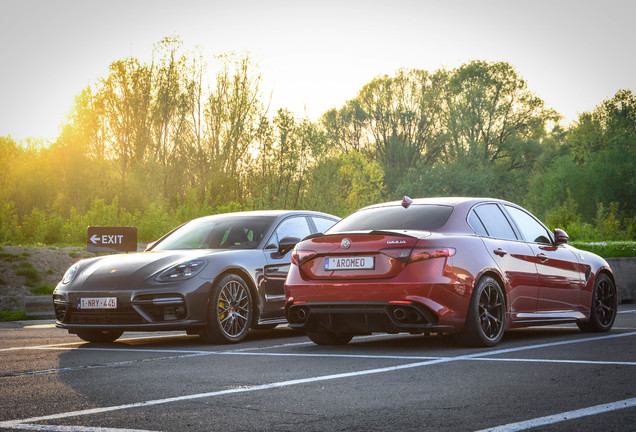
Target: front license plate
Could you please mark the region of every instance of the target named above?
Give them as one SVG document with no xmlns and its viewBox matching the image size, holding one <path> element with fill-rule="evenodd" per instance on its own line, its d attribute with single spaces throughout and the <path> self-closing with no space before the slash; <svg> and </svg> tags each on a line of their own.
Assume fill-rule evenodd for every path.
<svg viewBox="0 0 636 432">
<path fill-rule="evenodd" d="M 117 297 L 102 297 L 100 298 L 78 298 L 78 309 L 117 309 Z"/>
<path fill-rule="evenodd" d="M 354 257 L 329 257 L 325 258 L 325 270 L 331 271 L 338 270 L 367 270 L 374 269 L 374 257 L 370 256 L 358 256 Z"/>
</svg>

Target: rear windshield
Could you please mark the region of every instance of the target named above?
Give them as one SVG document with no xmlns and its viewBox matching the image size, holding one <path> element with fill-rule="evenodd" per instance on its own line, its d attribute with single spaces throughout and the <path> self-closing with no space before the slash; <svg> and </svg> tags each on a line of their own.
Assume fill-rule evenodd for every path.
<svg viewBox="0 0 636 432">
<path fill-rule="evenodd" d="M 370 208 L 358 211 L 348 216 L 339 222 L 326 232 L 331 233 L 329 234 L 356 231 L 383 230 L 435 230 L 440 228 L 447 222 L 454 207 L 438 205 L 419 205 L 413 204 L 409 208 L 405 208 L 399 205 L 394 206 Z"/>
</svg>

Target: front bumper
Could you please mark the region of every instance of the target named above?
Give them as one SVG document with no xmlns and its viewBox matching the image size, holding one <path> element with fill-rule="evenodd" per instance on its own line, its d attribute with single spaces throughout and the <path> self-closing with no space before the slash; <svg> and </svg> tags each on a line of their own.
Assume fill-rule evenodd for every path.
<svg viewBox="0 0 636 432">
<path fill-rule="evenodd" d="M 153 289 L 148 288 L 128 290 L 108 290 L 94 291 L 64 290 L 56 291 L 53 295 L 53 303 L 56 316 L 56 327 L 67 329 L 71 332 L 83 329 L 117 329 L 127 331 L 178 330 L 204 326 L 207 321 L 207 305 L 209 294 L 209 282 L 187 288 L 185 285 Z M 117 297 L 117 309 L 79 309 L 79 300 L 83 297 Z"/>
</svg>

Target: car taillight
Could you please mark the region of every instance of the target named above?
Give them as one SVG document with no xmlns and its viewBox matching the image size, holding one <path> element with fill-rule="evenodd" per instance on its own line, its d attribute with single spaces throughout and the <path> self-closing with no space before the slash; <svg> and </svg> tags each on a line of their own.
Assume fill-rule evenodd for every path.
<svg viewBox="0 0 636 432">
<path fill-rule="evenodd" d="M 381 253 L 399 261 L 406 263 L 408 260 L 411 253 L 412 248 L 388 248 L 380 250 Z"/>
<path fill-rule="evenodd" d="M 291 263 L 295 265 L 299 266 L 305 262 L 312 258 L 317 254 L 313 251 L 299 250 L 294 249 L 291 256 Z"/>
<path fill-rule="evenodd" d="M 453 248 L 419 248 L 417 247 L 413 249 L 410 257 L 409 262 L 414 262 L 436 258 L 447 257 L 453 256 L 456 250 Z"/>
<path fill-rule="evenodd" d="M 389 248 L 380 250 L 381 253 L 399 261 L 405 263 L 416 262 L 436 258 L 453 256 L 455 253 L 455 248 L 424 248 L 417 247 L 413 248 Z"/>
</svg>

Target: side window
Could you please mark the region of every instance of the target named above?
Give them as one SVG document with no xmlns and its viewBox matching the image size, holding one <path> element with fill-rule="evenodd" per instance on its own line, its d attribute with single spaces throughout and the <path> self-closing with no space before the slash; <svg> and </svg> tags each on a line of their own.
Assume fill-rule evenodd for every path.
<svg viewBox="0 0 636 432">
<path fill-rule="evenodd" d="M 318 231 L 318 232 L 323 233 L 336 223 L 337 222 L 333 220 L 320 217 L 312 217 L 312 219 Z"/>
<path fill-rule="evenodd" d="M 483 236 L 488 236 L 488 233 L 485 228 L 481 221 L 477 215 L 474 210 L 472 210 L 469 215 L 468 220 L 469 225 L 479 234 Z"/>
<path fill-rule="evenodd" d="M 309 226 L 305 217 L 301 216 L 302 217 L 294 217 L 286 219 L 278 226 L 269 242 L 268 249 L 273 244 L 277 248 L 280 240 L 285 237 L 290 236 L 294 236 L 301 239 L 311 234 Z"/>
<path fill-rule="evenodd" d="M 551 244 L 550 236 L 546 229 L 529 214 L 515 207 L 506 205 L 507 210 L 513 219 L 519 229 L 524 240 L 528 242 Z"/>
<path fill-rule="evenodd" d="M 477 215 L 483 224 L 488 233 L 491 237 L 504 239 L 517 240 L 515 233 L 510 224 L 500 209 L 496 204 L 487 204 L 476 207 L 474 210 Z"/>
</svg>

